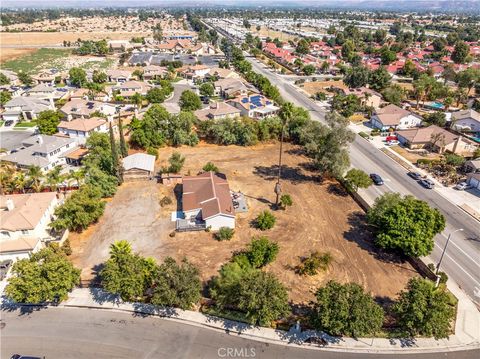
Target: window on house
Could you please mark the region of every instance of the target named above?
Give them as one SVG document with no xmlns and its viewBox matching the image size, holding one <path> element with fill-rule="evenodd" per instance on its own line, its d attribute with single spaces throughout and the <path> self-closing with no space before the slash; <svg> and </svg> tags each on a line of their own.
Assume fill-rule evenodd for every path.
<svg viewBox="0 0 480 359">
<path fill-rule="evenodd" d="M 27 230 L 22 230 L 21 233 L 25 235 L 29 233 L 29 231 Z"/>
</svg>

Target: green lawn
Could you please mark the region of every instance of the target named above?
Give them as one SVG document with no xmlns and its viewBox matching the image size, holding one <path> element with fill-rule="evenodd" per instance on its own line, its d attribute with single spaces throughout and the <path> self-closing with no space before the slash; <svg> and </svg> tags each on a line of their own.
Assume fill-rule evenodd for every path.
<svg viewBox="0 0 480 359">
<path fill-rule="evenodd" d="M 13 60 L 8 61 L 3 64 L 2 68 L 18 72 L 32 73 L 38 71 L 41 66 L 48 64 L 50 68 L 55 60 L 69 56 L 71 54 L 71 50 L 67 49 L 52 49 L 42 48 L 35 52 L 21 57 Z"/>
<path fill-rule="evenodd" d="M 24 128 L 35 127 L 36 125 L 36 123 L 34 122 L 21 122 L 17 123 L 14 127 L 20 128 Z"/>
</svg>

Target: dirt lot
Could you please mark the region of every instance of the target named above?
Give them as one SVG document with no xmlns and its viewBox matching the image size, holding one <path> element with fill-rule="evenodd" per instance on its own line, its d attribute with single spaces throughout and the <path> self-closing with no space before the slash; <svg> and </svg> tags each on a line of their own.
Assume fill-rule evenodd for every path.
<svg viewBox="0 0 480 359">
<path fill-rule="evenodd" d="M 344 85 L 343 81 L 317 81 L 315 82 L 306 82 L 303 86 L 303 88 L 308 94 L 313 95 L 317 93 L 318 92 L 322 92 L 327 94 L 331 93 L 326 89 L 333 86 L 334 87 L 345 89 L 348 88 Z"/>
<path fill-rule="evenodd" d="M 0 45 L 9 47 L 5 48 L 0 48 L 0 63 L 10 60 L 35 51 L 36 49 L 30 49 L 25 47 L 32 45 L 36 47 L 43 46 L 50 46 L 62 44 L 64 40 L 73 42 L 80 38 L 83 40 L 93 40 L 110 39 L 108 40 L 124 39 L 128 40 L 136 36 L 150 36 L 146 33 L 112 32 L 28 32 L 14 32 L 10 33 L 4 32 L 0 32 Z M 11 47 L 18 44 L 19 48 Z"/>
<path fill-rule="evenodd" d="M 430 152 L 426 151 L 428 153 L 424 154 L 421 154 L 421 150 L 413 151 L 400 146 L 391 146 L 391 149 L 409 161 L 413 163 L 415 163 L 420 159 L 438 160 L 439 159 L 443 157 L 439 154 L 434 152 Z"/>
<path fill-rule="evenodd" d="M 132 242 L 133 248 L 143 254 L 161 259 L 168 255 L 180 259 L 184 256 L 200 268 L 202 279 L 207 280 L 216 273 L 220 266 L 231 258 L 233 252 L 243 249 L 253 236 L 266 235 L 280 245 L 280 252 L 275 262 L 265 268 L 274 273 L 289 289 L 290 298 L 296 303 L 307 302 L 313 298 L 312 291 L 330 279 L 358 282 L 378 297 L 392 297 L 404 287 L 409 278 L 417 274 L 409 264 L 400 262 L 395 258 L 380 254 L 371 246 L 369 235 L 362 224 L 362 213 L 358 205 L 333 182 L 320 180 L 315 174 L 303 168 L 308 159 L 297 154 L 297 149 L 286 145 L 283 191 L 292 195 L 294 203 L 288 210 L 275 212 L 278 224 L 271 230 L 262 232 L 251 227 L 250 223 L 260 211 L 270 207 L 274 198 L 273 191 L 278 145 L 269 144 L 247 148 L 233 146 L 223 147 L 203 145 L 193 148 L 186 147 L 178 149 L 186 158 L 184 172 L 197 173 L 207 161 L 212 161 L 226 174 L 232 190 L 241 190 L 247 197 L 250 212 L 237 215 L 236 233 L 232 241 L 218 242 L 207 232 L 177 233 L 174 238 L 168 237 L 172 227 L 169 214 L 175 209 L 175 205 L 161 209 L 157 200 L 164 195 L 159 191 L 168 191 L 173 199 L 173 189 L 149 182 L 142 182 L 123 185 L 107 207 L 105 214 L 99 223 L 81 235 L 75 234 L 71 236 L 74 263 L 84 268 L 82 275 L 86 278 L 91 276 L 91 268 L 106 259 L 108 250 L 108 244 L 118 239 L 126 239 Z M 301 278 L 291 269 L 299 264 L 300 258 L 315 250 L 332 253 L 333 261 L 328 271 L 315 276 Z M 174 149 L 160 149 L 158 165 L 164 164 Z"/>
</svg>

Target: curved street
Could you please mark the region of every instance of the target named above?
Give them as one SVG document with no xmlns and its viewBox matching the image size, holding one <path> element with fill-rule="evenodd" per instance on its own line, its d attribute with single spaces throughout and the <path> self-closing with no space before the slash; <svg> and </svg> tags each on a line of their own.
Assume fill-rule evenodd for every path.
<svg viewBox="0 0 480 359">
<path fill-rule="evenodd" d="M 14 354 L 20 354 L 51 358 L 187 358 L 287 358 L 356 359 L 398 357 L 398 355 L 351 353 L 314 350 L 258 342 L 211 329 L 207 329 L 177 322 L 153 317 L 144 317 L 120 312 L 89 309 L 59 308 L 46 308 L 29 312 L 17 310 L 1 312 L 1 346 L 0 358 L 9 358 Z M 420 358 L 425 359 L 444 358 L 467 359 L 479 358 L 480 350 L 422 354 L 402 354 L 402 358 L 407 359 Z"/>
</svg>

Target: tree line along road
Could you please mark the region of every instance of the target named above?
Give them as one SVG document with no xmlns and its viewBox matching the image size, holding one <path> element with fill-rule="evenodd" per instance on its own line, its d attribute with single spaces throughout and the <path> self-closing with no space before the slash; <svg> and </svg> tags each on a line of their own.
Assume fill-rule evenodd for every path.
<svg viewBox="0 0 480 359">
<path fill-rule="evenodd" d="M 234 358 L 285 359 L 289 358 L 344 359 L 394 358 L 400 355 L 350 353 L 314 350 L 266 343 L 249 340 L 237 335 L 190 325 L 154 317 L 145 317 L 109 310 L 103 310 L 68 308 L 47 308 L 25 314 L 17 310 L 3 311 L 0 329 L 0 358 L 9 358 L 14 354 L 21 354 L 42 357 L 46 359 L 107 358 L 121 359 L 126 358 L 166 358 L 170 359 L 181 358 Z M 403 359 L 434 359 L 438 358 L 467 359 L 479 358 L 480 350 L 440 353 L 429 353 L 401 354 Z"/>
</svg>

